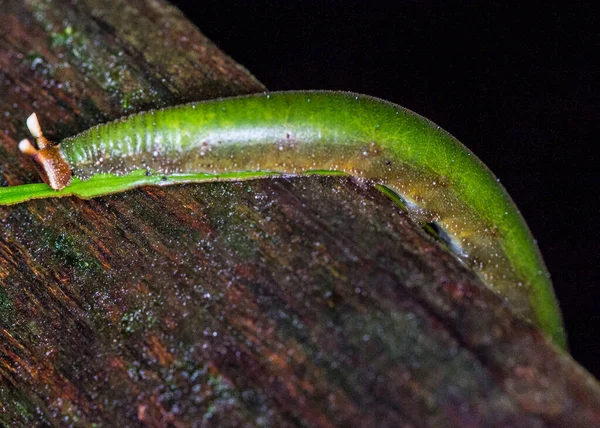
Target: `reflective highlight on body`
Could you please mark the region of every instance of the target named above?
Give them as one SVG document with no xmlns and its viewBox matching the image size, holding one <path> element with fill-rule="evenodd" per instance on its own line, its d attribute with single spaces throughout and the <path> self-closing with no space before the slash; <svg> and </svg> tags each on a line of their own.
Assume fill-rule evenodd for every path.
<svg viewBox="0 0 600 428">
<path fill-rule="evenodd" d="M 390 189 L 401 198 L 409 216 L 419 223 L 435 223 L 450 239 L 450 249 L 474 269 L 489 286 L 507 299 L 516 312 L 535 322 L 560 346 L 565 347 L 565 338 L 560 314 L 543 260 L 524 220 L 508 195 L 491 172 L 461 143 L 432 122 L 400 106 L 372 97 L 350 93 L 317 91 L 270 93 L 200 102 L 140 113 L 89 129 L 52 147 L 68 164 L 75 178 L 71 187 L 64 173 L 54 174 L 52 161 L 41 164 L 47 176 L 58 175 L 54 182 L 44 179 L 55 189 L 65 188 L 51 196 L 72 195 L 90 197 L 122 191 L 133 187 L 213 180 L 237 180 L 284 174 L 325 173 L 344 173 Z M 114 181 L 85 191 L 85 180 Z M 36 187 L 29 198 L 50 196 L 48 192 Z M 33 156 L 36 152 L 22 142 L 25 151 Z M 9 199 L 8 193 L 4 203 L 17 203 L 19 198 Z M 38 157 L 46 147 L 38 147 Z M 3 197 L 0 188 L 0 205 Z"/>
</svg>

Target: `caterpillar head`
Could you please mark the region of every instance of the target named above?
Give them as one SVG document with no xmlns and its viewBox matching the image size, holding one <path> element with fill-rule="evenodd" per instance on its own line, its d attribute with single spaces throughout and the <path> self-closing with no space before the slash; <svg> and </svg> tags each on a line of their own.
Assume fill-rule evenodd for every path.
<svg viewBox="0 0 600 428">
<path fill-rule="evenodd" d="M 27 139 L 23 139 L 19 144 L 20 150 L 33 159 L 43 180 L 54 190 L 60 190 L 69 185 L 72 179 L 72 174 L 70 166 L 66 161 L 60 149 L 60 145 L 55 145 L 45 138 L 41 130 L 39 122 L 35 113 L 27 118 L 27 124 L 28 128 L 36 142 L 37 148 Z"/>
</svg>

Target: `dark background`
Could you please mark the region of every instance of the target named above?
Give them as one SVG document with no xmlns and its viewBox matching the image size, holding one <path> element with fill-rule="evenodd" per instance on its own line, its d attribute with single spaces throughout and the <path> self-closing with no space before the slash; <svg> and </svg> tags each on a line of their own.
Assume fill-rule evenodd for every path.
<svg viewBox="0 0 600 428">
<path fill-rule="evenodd" d="M 593 151 L 598 133 L 591 130 L 598 120 L 598 97 L 591 55 L 599 47 L 593 36 L 598 32 L 592 11 L 580 5 L 551 6 L 547 3 L 538 7 L 520 4 L 483 5 L 478 2 L 435 1 L 396 1 L 393 6 L 372 2 L 326 1 L 179 1 L 174 2 L 204 33 L 272 90 L 305 89 L 341 89 L 374 95 L 403 105 L 429 118 L 450 132 L 471 149 L 495 172 L 520 208 L 537 239 L 551 274 L 564 315 L 572 355 L 600 378 L 600 301 L 597 211 L 592 202 L 598 198 L 598 157 Z"/>
</svg>

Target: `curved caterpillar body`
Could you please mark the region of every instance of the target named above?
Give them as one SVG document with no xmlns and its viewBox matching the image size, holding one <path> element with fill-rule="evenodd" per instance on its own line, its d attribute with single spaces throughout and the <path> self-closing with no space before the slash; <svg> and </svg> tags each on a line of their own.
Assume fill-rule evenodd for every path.
<svg viewBox="0 0 600 428">
<path fill-rule="evenodd" d="M 145 184 L 168 184 L 172 182 L 253 178 L 277 174 L 330 173 L 341 172 L 381 185 L 397 194 L 405 203 L 409 216 L 420 223 L 434 222 L 449 236 L 453 250 L 480 274 L 486 283 L 509 301 L 515 311 L 537 323 L 559 346 L 566 346 L 560 315 L 549 277 L 538 249 L 519 211 L 492 173 L 465 147 L 449 134 L 428 120 L 397 105 L 367 96 L 348 93 L 319 91 L 270 93 L 201 102 L 140 113 L 89 129 L 54 146 L 48 143 L 35 123 L 29 123 L 31 131 L 38 140 L 39 151 L 25 140 L 19 146 L 38 161 L 44 180 L 55 189 L 61 189 L 71 182 L 71 170 L 77 184 L 101 174 L 105 177 L 121 176 L 136 177 L 123 185 L 109 186 L 90 195 L 106 194 Z M 54 195 L 74 194 L 72 185 Z M 32 193 L 28 198 L 41 197 Z"/>
</svg>

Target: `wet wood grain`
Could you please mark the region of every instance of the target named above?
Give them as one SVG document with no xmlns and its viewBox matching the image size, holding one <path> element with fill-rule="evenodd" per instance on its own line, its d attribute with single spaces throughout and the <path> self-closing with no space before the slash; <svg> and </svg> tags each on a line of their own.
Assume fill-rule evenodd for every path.
<svg viewBox="0 0 600 428">
<path fill-rule="evenodd" d="M 75 199 L 43 200 L 0 209 L 0 423 L 9 426 L 369 426 L 600 426 L 600 390 L 595 380 L 567 356 L 554 349 L 533 326 L 513 316 L 509 307 L 376 190 L 347 178 L 304 177 L 143 189 L 87 201 Z M 0 1 L 0 123 L 0 186 L 39 181 L 32 164 L 18 153 L 17 141 L 26 135 L 25 117 L 35 109 L 49 136 L 59 139 L 103 121 L 146 108 L 265 90 L 262 85 L 197 31 L 178 11 L 162 1 Z"/>
</svg>

